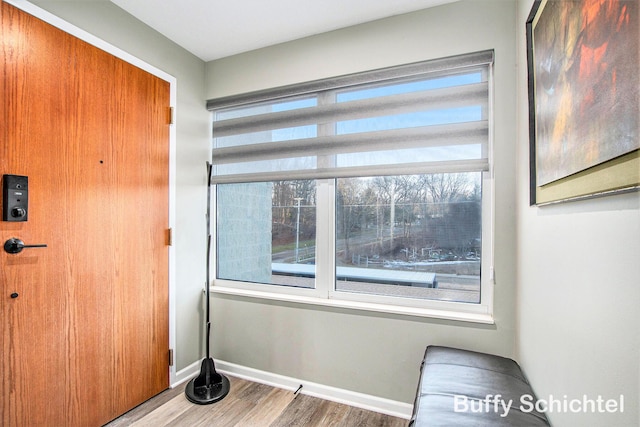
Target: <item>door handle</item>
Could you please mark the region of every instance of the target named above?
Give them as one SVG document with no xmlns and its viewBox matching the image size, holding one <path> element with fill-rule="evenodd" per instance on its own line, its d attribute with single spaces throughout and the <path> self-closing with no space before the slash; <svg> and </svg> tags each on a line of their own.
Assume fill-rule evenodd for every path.
<svg viewBox="0 0 640 427">
<path fill-rule="evenodd" d="M 23 249 L 28 248 L 42 248 L 48 246 L 45 244 L 25 245 L 23 241 L 17 238 L 9 238 L 4 244 L 4 249 L 7 253 L 12 254 L 16 254 L 20 253 Z"/>
</svg>

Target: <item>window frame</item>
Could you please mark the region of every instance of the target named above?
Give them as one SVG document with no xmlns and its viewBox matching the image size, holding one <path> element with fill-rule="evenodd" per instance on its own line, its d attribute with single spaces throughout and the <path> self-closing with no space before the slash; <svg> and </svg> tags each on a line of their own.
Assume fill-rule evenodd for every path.
<svg viewBox="0 0 640 427">
<path fill-rule="evenodd" d="M 482 248 L 480 284 L 480 302 L 470 303 L 357 293 L 336 290 L 336 263 L 335 256 L 336 234 L 336 178 L 315 177 L 317 194 L 316 217 L 316 271 L 314 288 L 305 288 L 245 282 L 217 278 L 217 263 L 218 243 L 216 238 L 212 239 L 212 264 L 211 291 L 215 293 L 236 295 L 254 298 L 386 313 L 488 324 L 494 324 L 493 313 L 494 276 L 493 272 L 494 250 L 494 198 L 493 147 L 493 51 L 484 51 L 491 52 L 491 62 L 488 66 L 488 138 L 487 145 L 488 171 L 481 172 L 482 190 L 481 210 Z M 216 110 L 228 105 L 244 105 L 260 100 L 273 99 L 274 93 L 284 96 L 297 95 L 302 96 L 318 90 L 318 85 L 326 86 L 341 79 L 372 78 L 381 72 L 372 71 L 365 73 L 298 85 L 208 101 L 206 106 L 211 110 Z M 217 183 L 212 185 L 212 212 L 217 212 Z M 383 72 L 397 73 L 415 66 L 411 64 L 383 70 Z M 446 70 L 449 58 L 429 62 Z M 424 172 L 416 171 L 408 174 L 419 174 Z"/>
</svg>

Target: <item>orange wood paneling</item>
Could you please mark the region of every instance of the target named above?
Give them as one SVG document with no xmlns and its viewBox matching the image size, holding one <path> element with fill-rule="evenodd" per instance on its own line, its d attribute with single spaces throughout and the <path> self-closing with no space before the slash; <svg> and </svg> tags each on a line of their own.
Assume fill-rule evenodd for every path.
<svg viewBox="0 0 640 427">
<path fill-rule="evenodd" d="M 168 249 L 165 238 L 168 222 L 169 84 L 154 76 L 37 19 L 3 2 L 2 6 L 0 93 L 0 173 L 29 176 L 29 221 L 20 223 L 0 222 L 0 243 L 14 236 L 28 243 L 46 243 L 48 248 L 28 249 L 14 255 L 0 251 L 1 384 L 0 421 L 2 425 L 100 426 L 168 387 Z M 18 299 L 8 296 L 17 291 Z"/>
</svg>

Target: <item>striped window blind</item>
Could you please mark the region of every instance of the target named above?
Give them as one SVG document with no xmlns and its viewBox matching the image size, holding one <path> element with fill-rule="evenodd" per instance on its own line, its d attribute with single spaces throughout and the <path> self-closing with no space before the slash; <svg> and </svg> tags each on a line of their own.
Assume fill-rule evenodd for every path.
<svg viewBox="0 0 640 427">
<path fill-rule="evenodd" d="M 208 101 L 207 108 L 214 113 L 212 162 L 214 166 L 212 180 L 214 184 L 387 175 L 455 172 L 480 172 L 489 170 L 489 130 L 491 75 L 494 53 L 490 50 L 278 88 Z"/>
</svg>

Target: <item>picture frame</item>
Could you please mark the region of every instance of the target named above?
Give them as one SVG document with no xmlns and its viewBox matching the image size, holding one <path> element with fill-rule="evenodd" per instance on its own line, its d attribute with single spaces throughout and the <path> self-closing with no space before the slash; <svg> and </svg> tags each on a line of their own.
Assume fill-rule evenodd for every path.
<svg viewBox="0 0 640 427">
<path fill-rule="evenodd" d="M 640 184 L 640 33 L 640 9 L 638 0 L 617 0 L 605 2 L 593 0 L 570 1 L 564 0 L 535 0 L 526 23 L 529 111 L 530 205 L 542 205 L 640 190 Z"/>
</svg>

